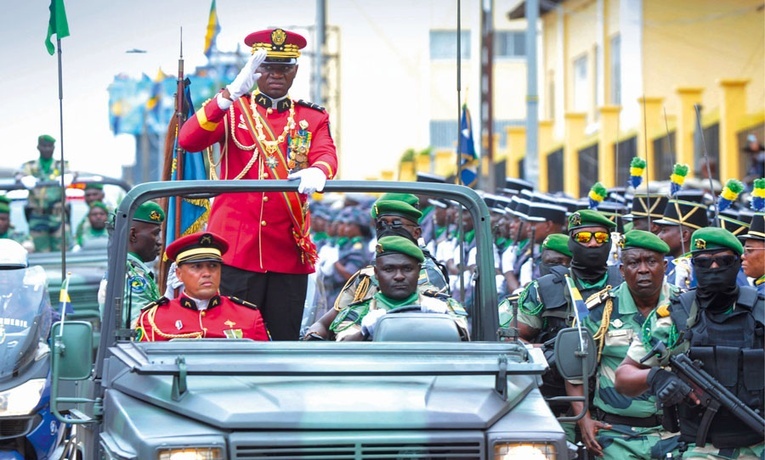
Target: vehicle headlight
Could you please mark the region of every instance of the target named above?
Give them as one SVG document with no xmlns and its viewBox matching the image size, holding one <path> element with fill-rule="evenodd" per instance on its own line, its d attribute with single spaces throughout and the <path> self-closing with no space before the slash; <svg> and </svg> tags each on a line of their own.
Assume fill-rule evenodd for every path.
<svg viewBox="0 0 765 460">
<path fill-rule="evenodd" d="M 177 448 L 165 448 L 159 450 L 157 456 L 158 460 L 223 460 L 223 452 L 221 448 L 211 447 L 179 447 Z"/>
<path fill-rule="evenodd" d="M 519 442 L 515 443 L 497 443 L 494 447 L 494 459 L 497 460 L 552 460 L 556 458 L 556 452 L 555 445 L 542 442 Z"/>
<path fill-rule="evenodd" d="M 32 379 L 18 386 L 0 393 L 0 416 L 14 416 L 27 415 L 33 412 L 39 403 L 41 398 L 42 393 L 45 387 L 46 379 Z"/>
</svg>

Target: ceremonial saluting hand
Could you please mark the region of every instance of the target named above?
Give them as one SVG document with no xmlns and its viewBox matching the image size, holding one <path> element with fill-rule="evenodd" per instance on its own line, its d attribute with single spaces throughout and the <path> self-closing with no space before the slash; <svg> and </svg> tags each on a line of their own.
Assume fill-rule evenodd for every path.
<svg viewBox="0 0 765 460">
<path fill-rule="evenodd" d="M 260 49 L 251 56 L 245 65 L 237 76 L 226 88 L 229 91 L 231 100 L 235 101 L 250 90 L 261 76 L 261 73 L 256 72 L 259 66 L 263 63 L 266 58 L 267 53 L 265 49 Z"/>
</svg>

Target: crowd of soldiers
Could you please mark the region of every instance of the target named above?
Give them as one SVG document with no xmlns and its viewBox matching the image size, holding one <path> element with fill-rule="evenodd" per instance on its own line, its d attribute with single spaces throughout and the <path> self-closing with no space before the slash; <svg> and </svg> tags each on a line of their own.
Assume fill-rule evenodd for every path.
<svg viewBox="0 0 765 460">
<path fill-rule="evenodd" d="M 565 381 L 554 371 L 552 345 L 558 330 L 579 323 L 590 332 L 597 344 L 598 367 L 592 380 L 589 409 L 576 424 L 563 424 L 572 442 L 579 442 L 590 455 L 605 458 L 718 458 L 762 459 L 763 453 L 762 435 L 744 426 L 732 413 L 722 408 L 702 440 L 697 437 L 703 410 L 690 387 L 669 371 L 668 358 L 673 353 L 687 353 L 752 409 L 763 414 L 763 325 L 765 313 L 765 209 L 756 207 L 761 190 L 720 210 L 720 200 L 706 190 L 680 190 L 673 194 L 657 192 L 630 194 L 623 188 L 610 189 L 606 199 L 599 203 L 536 192 L 529 182 L 511 178 L 496 194 L 481 193 L 490 211 L 501 326 L 515 330 L 523 341 L 542 347 L 552 364 L 542 387 L 544 396 L 583 395 L 583 382 Z M 372 288 L 359 281 L 373 260 L 376 237 L 394 228 L 417 241 L 425 256 L 419 290 L 447 297 L 464 308 L 450 308 L 452 314 L 463 312 L 469 323 L 471 282 L 475 261 L 474 231 L 470 215 L 454 203 L 437 197 L 389 194 L 373 202 L 358 199 L 333 206 L 314 205 L 314 227 L 317 243 L 321 246 L 315 296 L 305 304 L 323 305 L 311 317 L 322 317 L 305 330 L 305 339 L 343 338 L 349 315 L 361 330 L 370 311 L 368 289 L 374 289 L 374 275 L 366 271 Z M 571 415 L 583 409 L 580 403 L 554 403 L 549 406 L 557 416 Z M 672 352 L 653 356 L 657 342 Z M 678 406 L 672 425 L 665 409 Z M 351 313 L 360 305 L 365 309 L 359 314 Z"/>
</svg>

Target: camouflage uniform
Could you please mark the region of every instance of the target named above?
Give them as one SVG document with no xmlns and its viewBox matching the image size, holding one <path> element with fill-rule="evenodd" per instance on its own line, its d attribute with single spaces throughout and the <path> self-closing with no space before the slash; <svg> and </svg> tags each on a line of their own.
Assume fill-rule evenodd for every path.
<svg viewBox="0 0 765 460">
<path fill-rule="evenodd" d="M 5 233 L 0 234 L 0 239 L 10 239 L 15 241 L 23 245 L 25 243 L 31 241 L 30 237 L 22 232 L 16 231 L 12 225 Z"/>
<path fill-rule="evenodd" d="M 37 186 L 29 191 L 28 201 L 25 211 L 26 211 L 30 234 L 37 252 L 49 252 L 61 249 L 61 227 L 64 213 L 62 206 L 62 191 L 60 186 L 56 185 Z M 59 180 L 63 169 L 61 161 L 53 161 L 50 171 L 44 171 L 39 159 L 28 161 L 22 165 L 20 174 L 24 176 L 32 176 L 43 182 L 49 183 Z M 65 167 L 68 171 L 68 163 Z"/>
<path fill-rule="evenodd" d="M 670 315 L 671 309 L 656 309 L 647 318 L 641 334 L 637 339 L 633 340 L 626 355 L 636 362 L 640 362 L 652 349 L 651 341 L 661 341 L 670 349 L 672 354 L 682 353 L 688 350 L 688 343 L 684 341 L 678 342 L 679 332 Z M 735 448 L 718 448 L 708 442 L 704 447 L 700 447 L 693 443 L 689 443 L 687 449 L 682 455 L 682 459 L 739 460 L 762 460 L 765 456 L 765 445 L 761 442 L 757 444 Z M 651 367 L 668 365 L 669 355 L 658 357 L 654 354 L 641 365 Z"/>
<path fill-rule="evenodd" d="M 468 337 L 467 314 L 463 307 L 455 300 L 448 296 L 429 293 L 416 292 L 406 299 L 402 300 L 393 300 L 378 292 L 373 296 L 364 300 L 351 304 L 337 315 L 329 328 L 336 336 L 338 340 L 345 336 L 358 332 L 361 328 L 361 321 L 366 314 L 375 309 L 391 310 L 398 307 L 410 305 L 434 306 L 438 308 L 445 306 L 449 315 L 453 318 L 459 329 L 462 337 Z"/>
<path fill-rule="evenodd" d="M 594 390 L 594 396 L 590 411 L 592 418 L 611 424 L 613 429 L 599 429 L 596 439 L 603 449 L 604 458 L 622 459 L 627 458 L 640 459 L 663 458 L 669 452 L 676 451 L 678 442 L 677 434 L 668 432 L 662 428 L 656 398 L 647 394 L 634 398 L 621 395 L 614 388 L 615 371 L 626 355 L 633 337 L 638 337 L 645 319 L 638 310 L 626 282 L 611 291 L 608 301 L 592 310 L 582 323 L 596 339 L 599 350 L 599 364 L 596 374 L 597 381 Z M 669 292 L 677 288 L 665 283 L 658 304 L 666 304 Z M 601 331 L 604 318 L 608 322 Z"/>
<path fill-rule="evenodd" d="M 133 253 L 128 253 L 125 292 L 124 296 L 125 306 L 123 310 L 126 316 L 128 309 L 130 310 L 130 325 L 134 324 L 141 312 L 141 309 L 151 303 L 159 300 L 161 296 L 152 270 Z"/>
</svg>

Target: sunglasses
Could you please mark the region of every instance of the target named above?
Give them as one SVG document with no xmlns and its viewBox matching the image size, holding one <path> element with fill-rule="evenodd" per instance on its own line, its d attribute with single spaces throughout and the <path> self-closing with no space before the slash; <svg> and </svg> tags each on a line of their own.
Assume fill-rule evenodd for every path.
<svg viewBox="0 0 765 460">
<path fill-rule="evenodd" d="M 693 257 L 692 260 L 694 266 L 702 268 L 710 268 L 715 262 L 719 268 L 726 268 L 732 266 L 738 259 L 738 257 L 731 255 L 722 255 L 718 256 L 710 257 L 703 256 L 705 257 Z"/>
<path fill-rule="evenodd" d="M 601 245 L 610 241 L 610 233 L 601 231 L 592 232 L 588 231 L 582 231 L 573 234 L 574 240 L 581 244 L 588 244 L 594 236 L 596 243 Z"/>
<path fill-rule="evenodd" d="M 381 220 L 376 222 L 376 229 L 380 230 L 387 229 L 399 229 L 407 226 L 416 228 L 418 226 L 410 223 L 405 223 L 399 220 L 395 220 L 391 222 L 387 222 Z"/>
</svg>

